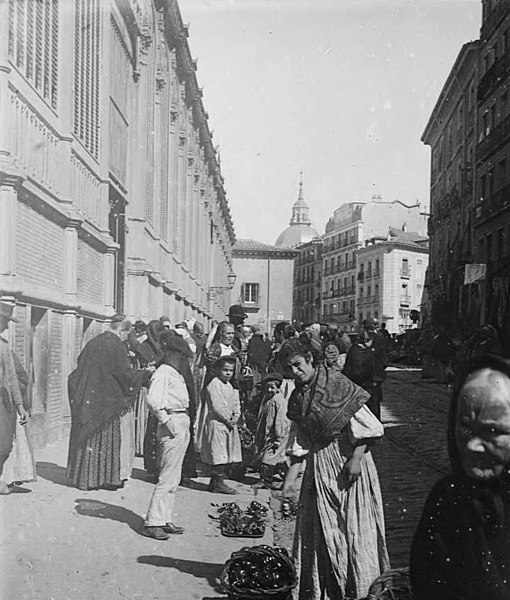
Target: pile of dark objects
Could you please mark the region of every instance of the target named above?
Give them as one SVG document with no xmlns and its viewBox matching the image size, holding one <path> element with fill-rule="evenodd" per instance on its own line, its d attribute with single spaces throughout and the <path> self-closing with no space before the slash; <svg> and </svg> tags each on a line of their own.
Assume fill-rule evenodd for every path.
<svg viewBox="0 0 510 600">
<path fill-rule="evenodd" d="M 247 547 L 233 553 L 225 565 L 221 577 L 222 586 L 228 594 L 231 600 L 255 599 L 271 598 L 273 600 L 287 600 L 290 596 L 291 590 L 297 585 L 297 579 L 295 569 L 292 561 L 284 547 L 262 545 L 249 548 Z"/>
<path fill-rule="evenodd" d="M 229 537 L 263 537 L 265 530 L 265 520 L 268 512 L 268 508 L 255 500 L 250 503 L 244 512 L 236 502 L 222 504 L 218 509 L 220 526 L 222 534 Z"/>
</svg>

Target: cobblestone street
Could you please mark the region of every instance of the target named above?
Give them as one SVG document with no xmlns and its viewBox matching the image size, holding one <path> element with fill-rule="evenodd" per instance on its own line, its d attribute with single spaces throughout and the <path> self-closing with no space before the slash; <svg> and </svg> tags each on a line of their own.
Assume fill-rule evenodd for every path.
<svg viewBox="0 0 510 600">
<path fill-rule="evenodd" d="M 448 469 L 448 458 L 446 448 L 446 429 L 449 395 L 446 385 L 429 380 L 421 379 L 421 369 L 392 368 L 387 371 L 387 379 L 384 385 L 384 399 L 382 417 L 385 428 L 385 437 L 373 450 L 379 474 L 385 506 L 386 532 L 392 568 L 407 566 L 410 544 L 427 495 L 433 485 Z"/>
</svg>

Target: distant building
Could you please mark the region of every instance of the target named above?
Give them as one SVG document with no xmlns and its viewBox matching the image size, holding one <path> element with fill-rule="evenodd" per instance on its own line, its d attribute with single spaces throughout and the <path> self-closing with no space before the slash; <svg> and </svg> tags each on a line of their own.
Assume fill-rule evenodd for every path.
<svg viewBox="0 0 510 600">
<path fill-rule="evenodd" d="M 145 320 L 167 314 L 174 323 L 192 316 L 206 324 L 211 320 L 224 318 L 230 303 L 229 292 L 211 298 L 210 287 L 224 285 L 232 268 L 232 249 L 235 237 L 220 168 L 187 39 L 189 31 L 183 23 L 176 0 L 86 0 L 33 2 L 8 0 L 0 5 L 3 37 L 0 49 L 0 105 L 3 109 L 0 130 L 0 299 L 14 305 L 18 323 L 11 328 L 11 342 L 30 376 L 29 393 L 34 407 L 30 431 L 36 447 L 63 436 L 71 423 L 66 380 L 84 343 L 104 329 L 104 325 L 117 310 Z"/>
<path fill-rule="evenodd" d="M 292 210 L 292 214 L 289 226 L 279 235 L 275 244 L 278 247 L 295 247 L 302 243 L 310 241 L 319 235 L 312 225 L 309 215 L 309 205 L 304 201 L 303 184 L 302 177 L 299 186 L 298 198 L 294 204 Z"/>
<path fill-rule="evenodd" d="M 431 147 L 430 202 L 429 232 L 430 240 L 430 259 L 426 282 L 430 305 L 430 322 L 437 328 L 445 327 L 449 329 L 463 325 L 467 329 L 473 329 L 480 321 L 480 305 L 477 286 L 464 286 L 464 265 L 472 263 L 474 256 L 473 220 L 476 134 L 476 92 L 478 81 L 479 42 L 470 42 L 463 46 L 438 99 L 422 137 L 422 141 Z"/>
<path fill-rule="evenodd" d="M 378 196 L 374 196 L 370 202 L 356 202 L 343 204 L 336 210 L 326 226 L 326 231 L 323 237 L 323 258 L 322 321 L 333 321 L 349 332 L 357 328 L 356 285 L 357 271 L 356 252 L 368 239 L 386 237 L 389 227 L 400 229 L 404 226 L 425 236 L 426 226 L 426 216 L 422 213 L 419 202 L 409 206 L 399 201 L 385 202 Z"/>
<path fill-rule="evenodd" d="M 321 316 L 322 262 L 322 253 L 323 243 L 321 238 L 317 237 L 311 241 L 298 245 L 295 249 L 297 253 L 294 263 L 294 285 L 293 318 L 294 323 L 299 325 L 320 322 Z"/>
<path fill-rule="evenodd" d="M 247 239 L 238 239 L 234 245 L 233 254 L 233 263 L 234 271 L 237 275 L 236 283 L 231 293 L 232 303 L 242 305 L 248 317 L 246 324 L 260 324 L 267 333 L 271 334 L 276 323 L 280 321 L 292 321 L 293 279 L 294 259 L 297 253 L 294 249 L 274 246 Z"/>
<path fill-rule="evenodd" d="M 410 316 L 412 310 L 420 312 L 423 298 L 425 276 L 428 263 L 428 237 L 396 228 L 390 227 L 387 236 L 380 238 L 374 237 L 367 241 L 365 246 L 356 251 L 356 258 L 358 267 L 357 282 L 357 319 L 360 324 L 368 317 L 376 319 L 379 324 L 385 322 L 387 330 L 391 333 L 399 333 L 413 326 Z"/>
</svg>

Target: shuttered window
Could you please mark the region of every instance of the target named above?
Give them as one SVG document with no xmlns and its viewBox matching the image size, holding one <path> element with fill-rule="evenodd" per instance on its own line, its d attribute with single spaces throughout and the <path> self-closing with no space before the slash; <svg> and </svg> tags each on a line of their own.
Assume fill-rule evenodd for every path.
<svg viewBox="0 0 510 600">
<path fill-rule="evenodd" d="M 95 158 L 99 159 L 99 136 L 100 126 L 99 103 L 99 84 L 101 49 L 100 0 L 75 0 L 75 37 L 74 60 L 74 133 Z"/>
<path fill-rule="evenodd" d="M 58 73 L 59 0 L 9 0 L 9 29 L 8 50 L 10 59 L 24 76 L 53 108 L 57 109 Z"/>
</svg>

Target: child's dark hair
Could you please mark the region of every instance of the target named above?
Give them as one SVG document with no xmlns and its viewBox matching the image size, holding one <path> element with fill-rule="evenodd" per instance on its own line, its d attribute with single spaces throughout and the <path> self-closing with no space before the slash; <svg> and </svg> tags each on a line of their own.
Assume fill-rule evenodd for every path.
<svg viewBox="0 0 510 600">
<path fill-rule="evenodd" d="M 214 370 L 217 372 L 225 366 L 225 365 L 230 364 L 235 367 L 236 363 L 236 357 L 234 356 L 222 356 L 215 361 L 214 366 Z"/>
</svg>

